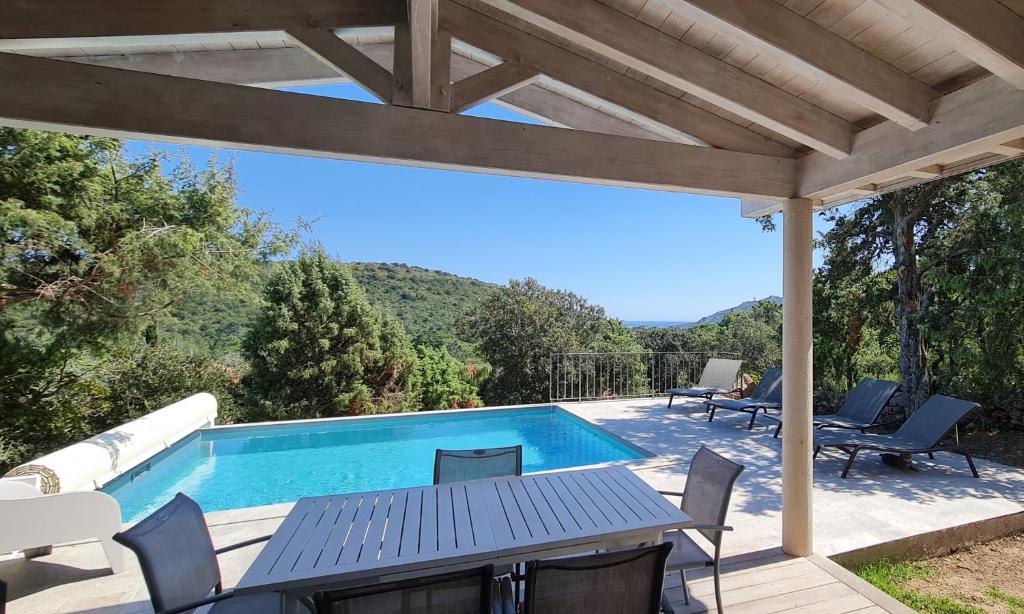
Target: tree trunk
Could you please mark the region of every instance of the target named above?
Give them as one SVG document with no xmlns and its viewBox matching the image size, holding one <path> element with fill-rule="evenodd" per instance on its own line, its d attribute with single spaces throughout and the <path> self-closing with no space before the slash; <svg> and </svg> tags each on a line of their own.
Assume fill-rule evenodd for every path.
<svg viewBox="0 0 1024 614">
<path fill-rule="evenodd" d="M 900 351 L 899 360 L 909 413 L 915 412 L 930 396 L 930 379 L 926 343 L 919 321 L 922 314 L 923 298 L 917 266 L 916 240 L 914 231 L 915 225 L 920 215 L 921 205 L 914 199 L 906 200 L 897 198 L 892 201 L 892 211 L 894 216 L 893 239 L 894 268 L 897 274 L 897 296 L 895 313 L 898 327 Z M 925 193 L 918 194 L 918 198 L 926 198 Z"/>
</svg>

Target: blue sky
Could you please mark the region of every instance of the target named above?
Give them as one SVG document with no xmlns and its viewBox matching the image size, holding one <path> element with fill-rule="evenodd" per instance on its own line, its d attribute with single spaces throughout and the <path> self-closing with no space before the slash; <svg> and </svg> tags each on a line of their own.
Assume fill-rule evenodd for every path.
<svg viewBox="0 0 1024 614">
<path fill-rule="evenodd" d="M 610 316 L 626 320 L 692 320 L 749 299 L 782 293 L 781 216 L 777 216 L 778 232 L 765 234 L 755 221 L 740 218 L 738 200 L 681 194 L 269 154 L 217 150 L 219 160 L 235 159 L 240 189 L 239 203 L 247 208 L 270 211 L 274 219 L 290 227 L 297 218 L 316 221 L 311 238 L 320 241 L 331 254 L 345 261 L 400 262 L 497 283 L 529 276 L 550 287 L 571 290 L 604 307 Z M 309 93 L 370 101 L 355 85 L 337 85 L 295 90 Z M 489 103 L 471 111 L 474 115 L 536 123 Z M 137 154 L 151 147 L 179 153 L 180 147 L 132 141 L 128 152 Z M 197 164 L 205 163 L 212 150 L 190 146 L 185 150 Z M 816 229 L 824 229 L 824 223 L 816 218 Z"/>
</svg>

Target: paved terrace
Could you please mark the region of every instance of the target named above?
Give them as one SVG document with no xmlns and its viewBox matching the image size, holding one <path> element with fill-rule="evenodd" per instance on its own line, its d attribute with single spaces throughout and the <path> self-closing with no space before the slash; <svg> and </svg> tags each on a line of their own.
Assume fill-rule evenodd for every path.
<svg viewBox="0 0 1024 614">
<path fill-rule="evenodd" d="M 780 441 L 771 437 L 774 425 L 764 423 L 748 434 L 745 415 L 724 412 L 709 425 L 700 404 L 679 403 L 669 410 L 663 399 L 563 404 L 564 408 L 660 456 L 634 465 L 635 472 L 657 488 L 680 490 L 689 459 L 702 443 L 746 465 L 733 498 L 729 521 L 737 530 L 726 537 L 723 582 L 726 608 L 731 613 L 812 612 L 846 613 L 911 612 L 824 557 L 896 541 L 893 548 L 935 532 L 985 521 L 1007 525 L 1007 518 L 1024 510 L 1024 471 L 980 461 L 981 480 L 971 478 L 962 459 L 955 457 L 917 460 L 918 473 L 905 473 L 879 464 L 875 456 L 863 454 L 846 481 L 838 477 L 843 461 L 837 457 L 821 458 L 815 465 L 815 534 L 817 555 L 803 559 L 780 554 Z M 0 563 L 0 576 L 11 583 L 9 613 L 44 613 L 131 614 L 150 612 L 147 593 L 133 556 L 125 573 L 111 576 L 97 542 L 58 546 L 51 555 L 32 560 Z M 207 514 L 217 547 L 274 531 L 291 506 L 285 504 Z M 712 582 L 707 574 L 691 573 L 692 606 L 684 607 L 677 574 L 669 577 L 666 585 L 677 612 L 715 612 Z M 233 586 L 259 551 L 259 545 L 223 555 L 221 561 L 226 587 Z"/>
</svg>

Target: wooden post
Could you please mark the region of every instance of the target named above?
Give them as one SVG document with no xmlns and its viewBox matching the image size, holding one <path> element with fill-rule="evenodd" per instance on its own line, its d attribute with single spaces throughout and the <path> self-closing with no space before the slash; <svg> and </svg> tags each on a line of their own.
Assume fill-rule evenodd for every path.
<svg viewBox="0 0 1024 614">
<path fill-rule="evenodd" d="M 813 550 L 813 520 L 812 415 L 813 411 L 812 388 L 813 383 L 812 300 L 812 202 L 807 199 L 791 199 L 784 202 L 784 246 L 783 401 L 782 518 L 782 546 L 785 553 L 796 556 L 809 556 Z"/>
</svg>

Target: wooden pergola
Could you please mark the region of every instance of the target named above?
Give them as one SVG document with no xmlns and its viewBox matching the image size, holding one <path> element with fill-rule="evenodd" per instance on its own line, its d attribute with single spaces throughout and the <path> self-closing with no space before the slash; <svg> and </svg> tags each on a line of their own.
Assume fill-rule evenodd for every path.
<svg viewBox="0 0 1024 614">
<path fill-rule="evenodd" d="M 784 369 L 783 548 L 792 555 L 812 552 L 811 390 L 811 279 L 812 211 L 1024 155 L 1024 0 L 231 0 L 5 0 L 0 12 L 0 125 L 231 148 L 739 197 L 746 217 L 784 211 Z M 355 81 L 385 104 L 371 104 L 275 90 L 279 86 Z M 489 100 L 542 120 L 547 127 L 468 117 L 459 113 Z"/>
</svg>

